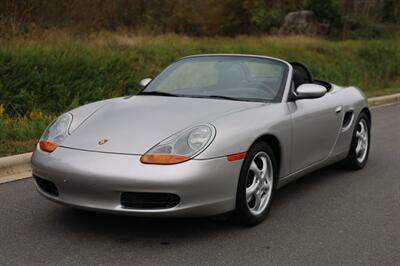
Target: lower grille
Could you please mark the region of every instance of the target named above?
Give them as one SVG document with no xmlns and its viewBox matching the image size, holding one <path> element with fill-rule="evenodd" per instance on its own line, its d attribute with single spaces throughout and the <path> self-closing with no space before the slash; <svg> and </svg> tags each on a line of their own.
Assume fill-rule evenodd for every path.
<svg viewBox="0 0 400 266">
<path fill-rule="evenodd" d="M 122 192 L 121 195 L 121 205 L 125 207 L 139 209 L 158 209 L 171 208 L 179 204 L 180 200 L 179 196 L 175 194 L 169 193 L 153 193 L 131 192 Z"/>
<path fill-rule="evenodd" d="M 34 176 L 34 178 L 39 188 L 43 191 L 53 196 L 58 196 L 59 194 L 58 190 L 56 186 L 53 182 L 46 180 L 36 176 Z"/>
</svg>

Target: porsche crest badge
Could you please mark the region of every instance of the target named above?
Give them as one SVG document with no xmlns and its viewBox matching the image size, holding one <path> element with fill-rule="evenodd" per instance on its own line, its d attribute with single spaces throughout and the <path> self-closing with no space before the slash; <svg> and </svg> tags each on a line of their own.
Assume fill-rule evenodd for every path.
<svg viewBox="0 0 400 266">
<path fill-rule="evenodd" d="M 99 140 L 98 143 L 99 145 L 103 145 L 107 143 L 108 141 L 108 139 L 103 138 Z"/>
</svg>

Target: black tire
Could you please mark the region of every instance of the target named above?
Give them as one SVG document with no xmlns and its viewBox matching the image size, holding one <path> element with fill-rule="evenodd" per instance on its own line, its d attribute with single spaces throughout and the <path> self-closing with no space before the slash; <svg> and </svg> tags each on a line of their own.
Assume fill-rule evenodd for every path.
<svg viewBox="0 0 400 266">
<path fill-rule="evenodd" d="M 252 146 L 247 154 L 242 166 L 239 179 L 236 198 L 236 207 L 233 216 L 234 220 L 241 225 L 245 225 L 249 226 L 258 224 L 264 220 L 269 212 L 274 196 L 276 188 L 278 171 L 277 166 L 275 155 L 273 151 L 270 146 L 266 143 L 262 142 L 257 142 Z M 246 185 L 248 181 L 248 174 L 250 166 L 252 162 L 256 155 L 261 152 L 265 152 L 269 157 L 271 161 L 272 166 L 273 180 L 272 190 L 267 205 L 262 213 L 255 215 L 250 212 L 247 201 L 246 196 Z"/>
<path fill-rule="evenodd" d="M 355 170 L 359 170 L 365 167 L 366 164 L 368 160 L 370 148 L 370 144 L 371 136 L 370 132 L 371 124 L 370 120 L 367 114 L 363 112 L 362 111 L 359 116 L 354 127 L 349 153 L 345 160 L 344 159 L 344 164 L 349 168 Z M 367 127 L 368 136 L 367 141 L 367 149 L 365 157 L 362 161 L 359 160 L 356 151 L 358 140 L 356 134 L 359 129 L 360 125 L 360 121 L 365 121 L 365 124 Z"/>
</svg>

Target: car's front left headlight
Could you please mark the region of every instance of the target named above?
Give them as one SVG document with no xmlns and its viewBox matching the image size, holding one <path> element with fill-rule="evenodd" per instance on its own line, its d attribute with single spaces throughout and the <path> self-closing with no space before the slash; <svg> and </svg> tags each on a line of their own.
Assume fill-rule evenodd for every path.
<svg viewBox="0 0 400 266">
<path fill-rule="evenodd" d="M 140 158 L 141 162 L 147 164 L 175 164 L 187 161 L 193 158 L 205 149 L 211 143 L 214 138 L 216 133 L 215 128 L 211 125 L 199 125 L 177 133 L 164 140 L 152 148 Z"/>
<path fill-rule="evenodd" d="M 48 152 L 53 152 L 63 141 L 68 135 L 68 130 L 71 124 L 72 120 L 72 114 L 67 113 L 60 116 L 50 124 L 43 134 L 39 142 L 39 146 L 41 150 Z"/>
</svg>

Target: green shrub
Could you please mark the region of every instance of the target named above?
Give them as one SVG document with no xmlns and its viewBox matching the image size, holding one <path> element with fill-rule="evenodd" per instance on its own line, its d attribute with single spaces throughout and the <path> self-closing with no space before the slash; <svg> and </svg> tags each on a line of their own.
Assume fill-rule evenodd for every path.
<svg viewBox="0 0 400 266">
<path fill-rule="evenodd" d="M 175 60 L 183 56 L 202 53 L 245 53 L 267 55 L 292 60 L 302 61 L 309 65 L 317 77 L 343 85 L 353 85 L 361 87 L 370 95 L 378 95 L 382 88 L 398 88 L 400 71 L 397 65 L 400 60 L 400 43 L 396 40 L 370 41 L 352 41 L 336 42 L 302 37 L 272 38 L 243 37 L 239 38 L 186 38 L 173 36 L 165 38 L 147 40 L 130 45 L 129 38 L 123 42 L 112 42 L 101 45 L 95 45 L 79 42 L 73 42 L 61 44 L 21 45 L 0 45 L 0 102 L 5 108 L 5 114 L 23 116 L 32 112 L 42 112 L 46 114 L 59 114 L 80 105 L 102 99 L 125 95 L 135 94 L 139 88 L 137 84 L 143 77 L 153 77 L 163 68 Z"/>
<path fill-rule="evenodd" d="M 398 36 L 399 30 L 397 25 L 386 23 L 381 23 L 371 19 L 366 16 L 347 16 L 343 18 L 343 27 L 342 31 L 344 31 L 344 38 L 353 39 L 369 39 L 392 38 Z"/>
</svg>

